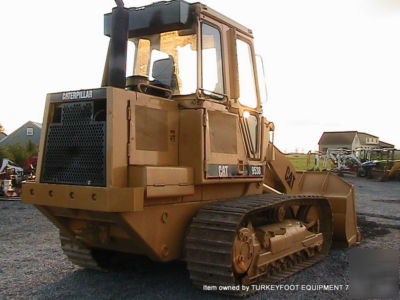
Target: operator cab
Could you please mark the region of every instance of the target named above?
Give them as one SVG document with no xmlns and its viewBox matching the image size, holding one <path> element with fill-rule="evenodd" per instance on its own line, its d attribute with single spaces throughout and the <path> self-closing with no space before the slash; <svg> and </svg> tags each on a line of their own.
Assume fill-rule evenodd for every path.
<svg viewBox="0 0 400 300">
<path fill-rule="evenodd" d="M 115 7 L 111 13 L 105 15 L 105 35 L 110 36 L 110 43 L 102 86 L 114 86 L 176 100 L 206 100 L 225 105 L 237 107 L 241 106 L 251 111 L 261 112 L 261 104 L 265 89 L 262 72 L 256 71 L 256 65 L 251 30 L 243 26 L 200 3 L 188 3 L 182 0 L 173 0 L 154 3 L 143 7 L 126 8 L 122 6 Z M 260 88 L 258 82 L 262 83 Z"/>
</svg>

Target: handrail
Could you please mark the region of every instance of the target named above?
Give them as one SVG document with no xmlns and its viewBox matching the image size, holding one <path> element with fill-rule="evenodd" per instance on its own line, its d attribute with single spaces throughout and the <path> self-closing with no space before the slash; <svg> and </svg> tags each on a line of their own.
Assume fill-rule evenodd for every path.
<svg viewBox="0 0 400 300">
<path fill-rule="evenodd" d="M 201 92 L 203 95 L 208 96 L 214 99 L 221 101 L 225 99 L 228 100 L 228 95 L 226 94 L 216 92 L 212 91 L 202 88 L 198 88 L 198 92 Z M 208 92 L 211 94 L 207 94 L 203 92 Z M 221 97 L 219 98 L 215 97 L 217 96 Z"/>
<path fill-rule="evenodd" d="M 153 88 L 156 89 L 169 93 L 168 99 L 171 99 L 172 95 L 172 90 L 165 88 L 164 88 L 150 84 L 144 83 L 139 83 L 138 86 L 139 91 L 147 94 L 142 88 L 142 86 L 145 86 L 149 88 Z"/>
</svg>

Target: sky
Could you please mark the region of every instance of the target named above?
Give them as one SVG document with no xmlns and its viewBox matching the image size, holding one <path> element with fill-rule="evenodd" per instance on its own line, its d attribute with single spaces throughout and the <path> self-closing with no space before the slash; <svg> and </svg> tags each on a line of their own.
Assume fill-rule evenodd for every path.
<svg viewBox="0 0 400 300">
<path fill-rule="evenodd" d="M 379 136 L 381 140 L 400 146 L 400 0 L 202 0 L 205 4 L 248 27 L 254 31 L 256 52 L 263 57 L 267 81 L 268 97 L 265 114 L 269 120 L 274 122 L 276 127 L 275 138 L 276 145 L 283 151 L 305 151 L 317 149 L 317 144 L 322 131 L 358 130 Z M 0 7 L 2 14 L 0 21 L 2 32 L 2 41 L 0 49 L 0 78 L 1 82 L 0 119 L 6 133 L 10 133 L 29 120 L 42 122 L 46 94 L 52 92 L 95 88 L 100 86 L 108 40 L 103 34 L 103 14 L 108 13 L 115 4 L 113 0 L 20 1 L 2 1 Z M 154 1 L 124 0 L 127 7 L 149 4 Z"/>
</svg>

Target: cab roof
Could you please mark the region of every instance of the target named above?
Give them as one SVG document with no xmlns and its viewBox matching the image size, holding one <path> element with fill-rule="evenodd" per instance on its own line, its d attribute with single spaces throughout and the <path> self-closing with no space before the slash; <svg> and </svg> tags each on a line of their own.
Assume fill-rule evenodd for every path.
<svg viewBox="0 0 400 300">
<path fill-rule="evenodd" d="M 128 34 L 129 38 L 144 35 L 148 35 L 168 31 L 186 29 L 191 28 L 196 20 L 199 18 L 200 14 L 204 14 L 215 18 L 219 21 L 235 28 L 245 34 L 252 36 L 252 31 L 227 17 L 210 8 L 205 5 L 198 2 L 194 3 L 189 3 L 183 0 L 173 0 L 171 1 L 164 1 L 156 2 L 146 6 L 127 8 L 129 13 L 129 19 Z M 111 13 L 109 13 L 104 15 L 104 34 L 109 37 L 111 33 Z"/>
</svg>

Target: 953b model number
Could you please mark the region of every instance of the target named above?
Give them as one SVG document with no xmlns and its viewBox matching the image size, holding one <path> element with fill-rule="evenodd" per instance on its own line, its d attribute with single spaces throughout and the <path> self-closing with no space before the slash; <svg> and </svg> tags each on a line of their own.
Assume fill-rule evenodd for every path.
<svg viewBox="0 0 400 300">
<path fill-rule="evenodd" d="M 259 176 L 263 174 L 262 170 L 262 166 L 250 166 L 250 175 L 252 175 Z"/>
</svg>

